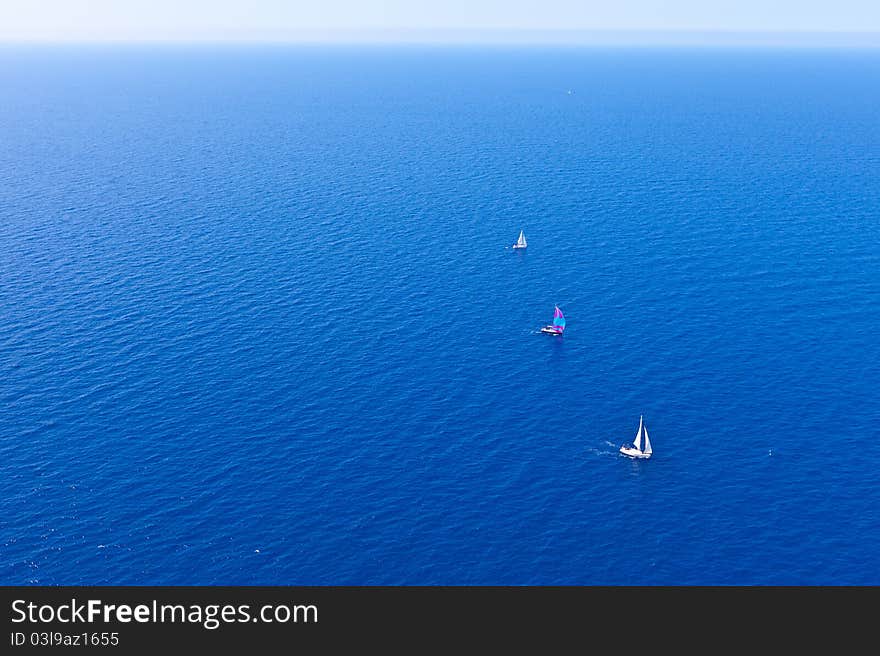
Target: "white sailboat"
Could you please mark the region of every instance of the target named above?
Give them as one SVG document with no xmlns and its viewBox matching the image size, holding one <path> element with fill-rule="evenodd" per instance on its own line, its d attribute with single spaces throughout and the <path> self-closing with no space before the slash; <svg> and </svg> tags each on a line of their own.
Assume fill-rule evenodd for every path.
<svg viewBox="0 0 880 656">
<path fill-rule="evenodd" d="M 620 453 L 633 458 L 639 458 L 648 459 L 652 454 L 652 448 L 647 429 L 643 422 L 643 417 L 640 416 L 639 428 L 636 434 L 635 438 L 631 444 L 625 444 L 620 447 Z"/>
<path fill-rule="evenodd" d="M 517 241 L 512 248 L 517 249 L 523 249 L 527 247 L 527 242 L 523 231 L 521 230 Z"/>
</svg>

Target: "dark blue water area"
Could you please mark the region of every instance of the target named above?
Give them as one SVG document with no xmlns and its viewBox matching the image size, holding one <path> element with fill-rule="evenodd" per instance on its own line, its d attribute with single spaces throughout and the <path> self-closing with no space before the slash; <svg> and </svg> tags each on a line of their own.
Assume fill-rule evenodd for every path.
<svg viewBox="0 0 880 656">
<path fill-rule="evenodd" d="M 350 47 L 4 46 L 0 59 L 0 583 L 16 585 L 417 585 L 880 585 L 880 403 L 880 51 Z M 655 450 L 647 462 L 621 457 L 617 447 L 633 438 L 642 414 Z M 563 338 L 541 334 L 557 303 L 568 318 Z M 510 248 L 522 228 L 530 244 L 524 252 Z"/>
</svg>

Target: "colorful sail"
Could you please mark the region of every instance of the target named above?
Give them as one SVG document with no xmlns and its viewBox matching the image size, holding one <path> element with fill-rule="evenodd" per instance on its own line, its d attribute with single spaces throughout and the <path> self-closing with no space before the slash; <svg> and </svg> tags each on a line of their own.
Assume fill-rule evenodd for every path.
<svg viewBox="0 0 880 656">
<path fill-rule="evenodd" d="M 553 325 L 557 328 L 560 333 L 564 331 L 566 323 L 565 317 L 562 312 L 558 306 L 555 307 L 553 321 Z"/>
</svg>

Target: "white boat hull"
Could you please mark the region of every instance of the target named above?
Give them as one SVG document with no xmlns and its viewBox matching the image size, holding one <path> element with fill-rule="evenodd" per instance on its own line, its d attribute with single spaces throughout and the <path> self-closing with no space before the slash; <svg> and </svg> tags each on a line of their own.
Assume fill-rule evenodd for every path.
<svg viewBox="0 0 880 656">
<path fill-rule="evenodd" d="M 562 332 L 551 328 L 545 327 L 541 329 L 542 334 L 543 333 L 557 335 L 562 335 Z"/>
<path fill-rule="evenodd" d="M 515 243 L 512 247 L 512 248 L 517 249 L 525 249 L 526 247 L 527 246 L 516 244 Z"/>
<path fill-rule="evenodd" d="M 619 452 L 623 455 L 635 458 L 646 459 L 651 457 L 651 453 L 645 453 L 634 448 L 630 447 L 621 447 Z"/>
</svg>

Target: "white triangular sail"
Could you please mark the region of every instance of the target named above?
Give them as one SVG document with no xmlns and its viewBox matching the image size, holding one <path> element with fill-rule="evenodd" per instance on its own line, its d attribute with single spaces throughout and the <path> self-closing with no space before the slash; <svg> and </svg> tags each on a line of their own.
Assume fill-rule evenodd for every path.
<svg viewBox="0 0 880 656">
<path fill-rule="evenodd" d="M 527 242 L 522 229 L 521 231 L 517 241 L 517 246 L 521 248 L 525 248 L 527 246 Z"/>
<path fill-rule="evenodd" d="M 641 440 L 643 428 L 643 417 L 640 416 L 640 422 L 638 430 L 634 440 L 633 444 L 636 449 L 641 451 Z"/>
<path fill-rule="evenodd" d="M 648 435 L 648 431 L 643 421 L 643 416 L 640 416 L 639 426 L 636 434 L 631 446 L 626 444 L 620 446 L 620 452 L 625 455 L 635 458 L 650 458 L 652 453 L 652 446 Z"/>
</svg>

